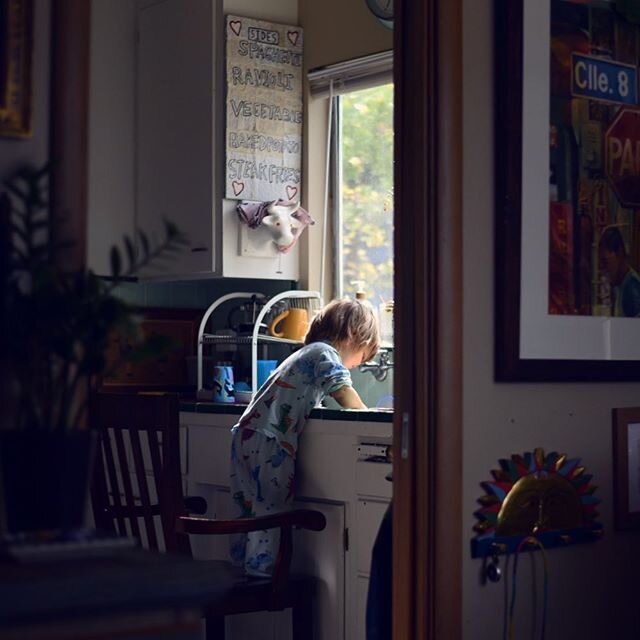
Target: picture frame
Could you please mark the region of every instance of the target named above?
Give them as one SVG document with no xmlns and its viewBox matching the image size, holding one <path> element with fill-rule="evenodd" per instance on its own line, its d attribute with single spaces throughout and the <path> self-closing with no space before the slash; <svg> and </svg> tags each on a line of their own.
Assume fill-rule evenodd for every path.
<svg viewBox="0 0 640 640">
<path fill-rule="evenodd" d="M 612 415 L 614 502 L 614 523 L 616 530 L 640 530 L 640 407 L 613 409 Z"/>
<path fill-rule="evenodd" d="M 0 0 L 0 137 L 13 138 L 29 138 L 32 134 L 32 61 L 33 39 L 33 0 Z"/>
<path fill-rule="evenodd" d="M 169 353 L 139 361 L 127 361 L 126 357 L 131 348 L 130 338 L 116 330 L 110 337 L 105 354 L 108 373 L 99 380 L 99 388 L 110 391 L 169 391 L 180 392 L 195 391 L 195 385 L 189 385 L 188 358 L 195 358 L 198 328 L 204 312 L 200 309 L 154 307 L 140 307 L 136 310 L 140 318 L 140 330 L 143 335 L 158 334 L 172 341 L 175 346 Z"/>
<path fill-rule="evenodd" d="M 503 382 L 536 381 L 640 381 L 640 318 L 614 317 L 605 314 L 598 307 L 598 314 L 551 314 L 550 256 L 551 252 L 550 227 L 550 145 L 551 83 L 552 3 L 567 0 L 495 0 L 495 121 L 495 184 L 496 204 L 495 227 L 495 380 Z M 590 257 L 596 255 L 598 245 L 592 241 Z"/>
</svg>

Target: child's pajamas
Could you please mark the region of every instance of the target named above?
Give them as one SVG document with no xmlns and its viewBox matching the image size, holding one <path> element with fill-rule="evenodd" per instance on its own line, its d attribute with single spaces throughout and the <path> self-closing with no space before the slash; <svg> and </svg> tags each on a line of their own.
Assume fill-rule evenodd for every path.
<svg viewBox="0 0 640 640">
<path fill-rule="evenodd" d="M 231 495 L 239 517 L 248 517 L 268 515 L 290 509 L 293 500 L 294 460 L 279 445 L 276 439 L 248 429 L 238 429 L 233 434 L 231 454 L 232 473 L 231 478 Z M 231 546 L 231 554 L 234 564 L 240 565 L 244 564 L 247 572 L 256 575 L 271 575 L 277 554 L 280 533 L 278 528 L 234 537 Z"/>
<path fill-rule="evenodd" d="M 232 431 L 230 486 L 232 498 L 239 518 L 271 514 L 291 509 L 294 495 L 295 463 L 298 446 L 298 438 L 311 411 L 325 396 L 345 386 L 351 386 L 350 372 L 342 363 L 338 352 L 329 343 L 317 342 L 304 347 L 285 360 L 269 377 Z M 276 529 L 236 537 L 232 542 L 231 553 L 234 564 L 244 564 L 246 572 L 253 575 L 270 575 L 277 555 L 280 531 Z"/>
</svg>

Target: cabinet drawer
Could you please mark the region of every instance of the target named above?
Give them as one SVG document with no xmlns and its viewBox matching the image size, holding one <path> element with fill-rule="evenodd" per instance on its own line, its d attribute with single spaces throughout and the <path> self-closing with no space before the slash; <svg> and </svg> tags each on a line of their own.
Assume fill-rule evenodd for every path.
<svg viewBox="0 0 640 640">
<path fill-rule="evenodd" d="M 392 495 L 392 483 L 385 478 L 392 471 L 392 463 L 365 461 L 356 461 L 356 491 L 358 495 L 374 496 L 387 499 L 391 499 Z"/>
</svg>

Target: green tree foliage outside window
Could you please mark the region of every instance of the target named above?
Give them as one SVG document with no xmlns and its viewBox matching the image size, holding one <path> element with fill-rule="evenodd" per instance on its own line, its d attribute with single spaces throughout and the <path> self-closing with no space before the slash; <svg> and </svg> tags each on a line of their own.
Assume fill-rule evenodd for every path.
<svg viewBox="0 0 640 640">
<path fill-rule="evenodd" d="M 369 298 L 376 307 L 380 302 L 393 299 L 393 84 L 388 84 L 352 93 L 341 96 L 342 148 L 342 182 L 341 189 L 343 224 L 343 293 L 354 293 L 351 281 L 364 280 Z"/>
</svg>

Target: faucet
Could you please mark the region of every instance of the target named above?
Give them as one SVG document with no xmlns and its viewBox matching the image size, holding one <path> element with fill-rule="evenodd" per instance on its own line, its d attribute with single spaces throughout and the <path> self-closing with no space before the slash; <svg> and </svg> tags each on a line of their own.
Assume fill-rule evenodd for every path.
<svg viewBox="0 0 640 640">
<path fill-rule="evenodd" d="M 375 379 L 379 381 L 383 381 L 387 378 L 389 369 L 393 368 L 394 364 L 391 360 L 390 352 L 384 349 L 379 351 L 378 356 L 378 361 L 373 360 L 362 364 L 358 367 L 359 371 L 364 372 L 368 371 L 371 372 Z"/>
</svg>

